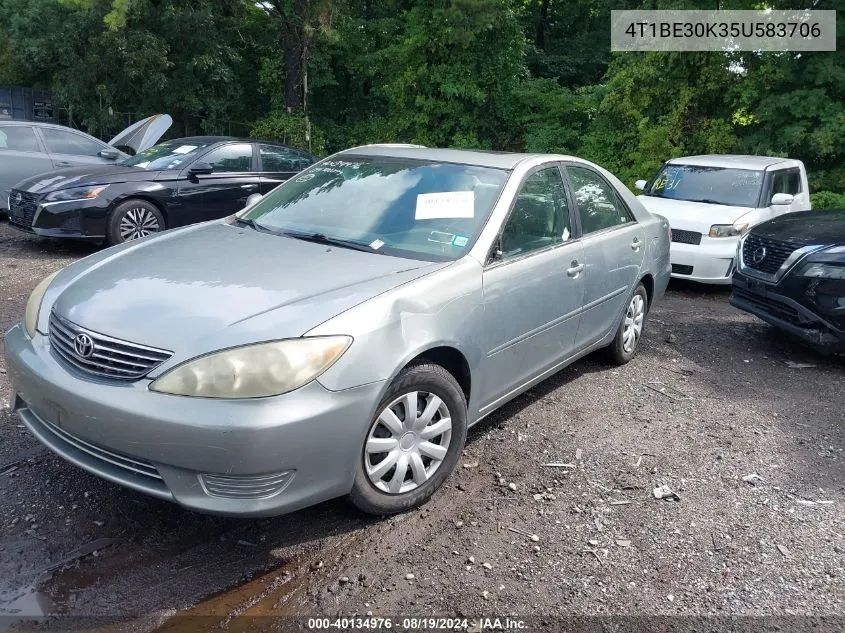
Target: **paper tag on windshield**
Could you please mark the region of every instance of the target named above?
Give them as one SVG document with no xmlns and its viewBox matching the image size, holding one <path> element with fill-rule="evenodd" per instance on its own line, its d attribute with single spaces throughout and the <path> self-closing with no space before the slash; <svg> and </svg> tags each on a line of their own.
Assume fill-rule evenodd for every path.
<svg viewBox="0 0 845 633">
<path fill-rule="evenodd" d="M 172 153 L 177 154 L 186 154 L 191 152 L 197 148 L 197 146 L 189 145 L 182 145 L 172 150 Z"/>
<path fill-rule="evenodd" d="M 385 243 L 381 240 L 377 239 L 372 242 L 368 245 L 374 250 L 377 250 L 381 248 Z"/>
<path fill-rule="evenodd" d="M 474 218 L 474 191 L 459 191 L 457 192 L 447 192 L 418 194 L 415 215 L 416 220 L 448 218 Z"/>
</svg>

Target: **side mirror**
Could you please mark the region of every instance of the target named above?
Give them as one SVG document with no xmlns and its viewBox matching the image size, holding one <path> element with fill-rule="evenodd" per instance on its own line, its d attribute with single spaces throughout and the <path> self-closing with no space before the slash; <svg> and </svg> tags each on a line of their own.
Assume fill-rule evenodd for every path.
<svg viewBox="0 0 845 633">
<path fill-rule="evenodd" d="M 98 152 L 98 156 L 105 159 L 110 160 L 116 160 L 120 155 L 119 151 L 114 149 L 103 149 Z"/>
<path fill-rule="evenodd" d="M 640 179 L 635 182 L 635 188 L 641 191 L 644 191 L 647 184 L 647 180 Z"/>
<path fill-rule="evenodd" d="M 790 194 L 782 193 L 774 194 L 771 200 L 771 206 L 787 206 L 792 204 L 794 200 L 794 196 Z"/>
<path fill-rule="evenodd" d="M 211 174 L 214 168 L 210 163 L 204 162 L 195 162 L 189 169 L 189 174 L 194 175 L 204 175 Z"/>
<path fill-rule="evenodd" d="M 263 198 L 263 194 L 256 193 L 251 195 L 247 198 L 244 210 L 249 208 L 253 206 Z"/>
</svg>

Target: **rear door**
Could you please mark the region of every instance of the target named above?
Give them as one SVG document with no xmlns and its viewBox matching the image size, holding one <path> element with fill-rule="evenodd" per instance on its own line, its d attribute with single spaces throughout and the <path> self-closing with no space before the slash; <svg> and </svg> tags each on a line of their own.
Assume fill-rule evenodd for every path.
<svg viewBox="0 0 845 633">
<path fill-rule="evenodd" d="M 552 163 L 538 168 L 526 176 L 499 238 L 500 255 L 487 263 L 483 272 L 485 359 L 481 387 L 482 413 L 495 407 L 517 389 L 556 364 L 571 353 L 575 340 L 583 298 L 583 247 L 573 230 L 572 210 L 559 166 Z"/>
<path fill-rule="evenodd" d="M 243 209 L 249 196 L 260 191 L 260 175 L 257 170 L 253 144 L 246 142 L 230 142 L 216 147 L 194 161 L 212 164 L 213 170 L 212 174 L 192 175 L 188 173 L 189 165 L 183 173 L 188 177 L 183 187 L 191 191 L 190 199 L 199 200 L 199 205 L 185 205 L 184 212 L 190 223 L 221 218 Z M 190 198 L 185 196 L 183 202 Z"/>
<path fill-rule="evenodd" d="M 52 161 L 43 148 L 33 126 L 25 125 L 0 125 L 0 208 L 9 210 L 8 199 L 10 189 L 20 181 L 29 177 L 52 169 Z"/>
<path fill-rule="evenodd" d="M 602 339 L 611 329 L 615 329 L 641 269 L 645 250 L 645 231 L 609 183 L 596 171 L 586 166 L 569 164 L 566 169 L 574 200 L 583 241 L 586 266 L 584 282 L 584 307 L 576 339 L 577 349 L 582 349 Z"/>
<path fill-rule="evenodd" d="M 41 127 L 37 129 L 41 134 L 52 162 L 53 167 L 59 168 L 91 164 L 113 163 L 114 161 L 100 157 L 99 152 L 103 150 L 115 151 L 110 146 L 80 132 L 49 127 Z"/>
<path fill-rule="evenodd" d="M 268 144 L 258 143 L 258 150 L 261 174 L 260 193 L 265 194 L 303 169 L 309 166 L 315 162 L 315 158 L 305 153 L 294 149 Z"/>
</svg>

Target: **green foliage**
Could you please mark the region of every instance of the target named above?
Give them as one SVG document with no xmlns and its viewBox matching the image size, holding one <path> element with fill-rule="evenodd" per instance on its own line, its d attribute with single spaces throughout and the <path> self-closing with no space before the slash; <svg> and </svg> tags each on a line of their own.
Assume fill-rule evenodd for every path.
<svg viewBox="0 0 845 633">
<path fill-rule="evenodd" d="M 845 194 L 840 194 L 829 191 L 819 191 L 810 195 L 811 205 L 813 209 L 845 209 Z"/>
<path fill-rule="evenodd" d="M 320 130 L 316 130 L 312 125 L 310 144 L 307 135 L 307 129 L 305 117 L 302 111 L 291 113 L 284 111 L 277 110 L 257 121 L 251 128 L 250 137 L 281 142 L 285 144 L 306 149 L 317 155 L 326 155 L 326 144 L 325 137 Z"/>
<path fill-rule="evenodd" d="M 636 8 L 702 8 L 690 0 L 266 0 L 0 0 L 0 83 L 51 88 L 71 122 L 105 138 L 144 115 L 168 111 L 176 120 L 171 136 L 199 133 L 247 133 L 307 148 L 305 107 L 311 122 L 311 151 L 321 154 L 371 142 L 415 142 L 429 145 L 575 154 L 604 165 L 628 183 L 651 176 L 667 158 L 695 153 L 748 153 L 795 157 L 806 162 L 816 205 L 841 204 L 832 197 L 845 191 L 845 11 L 837 11 L 837 53 L 609 53 L 610 10 Z M 722 0 L 721 8 L 752 9 L 759 0 Z M 817 0 L 815 8 L 832 8 L 842 0 Z M 791 8 L 788 0 L 769 0 L 771 8 Z"/>
</svg>

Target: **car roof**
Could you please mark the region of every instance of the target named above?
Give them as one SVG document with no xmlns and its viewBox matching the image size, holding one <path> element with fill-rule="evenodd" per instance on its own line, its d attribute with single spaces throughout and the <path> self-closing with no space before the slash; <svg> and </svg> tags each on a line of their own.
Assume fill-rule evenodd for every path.
<svg viewBox="0 0 845 633">
<path fill-rule="evenodd" d="M 377 144 L 350 148 L 334 155 L 337 156 L 349 155 L 364 156 L 377 156 L 413 159 L 462 164 L 511 170 L 524 160 L 539 157 L 547 157 L 551 160 L 568 160 L 576 162 L 585 162 L 577 157 L 548 154 L 538 154 L 506 152 L 479 150 L 428 148 L 419 146 L 395 144 Z"/>
<path fill-rule="evenodd" d="M 0 126 L 6 125 L 29 126 L 33 126 L 45 128 L 51 128 L 70 131 L 89 136 L 90 134 L 78 129 L 58 124 L 41 121 L 33 121 L 17 119 L 9 119 L 5 120 L 0 120 Z"/>
<path fill-rule="evenodd" d="M 160 141 L 160 143 L 193 143 L 207 145 L 222 142 L 235 142 L 268 144 L 294 150 L 308 155 L 308 152 L 299 148 L 283 144 L 275 141 L 263 139 L 247 138 L 231 136 L 217 136 L 207 135 L 205 136 L 196 136 L 167 139 Z"/>
<path fill-rule="evenodd" d="M 666 162 L 670 164 L 675 164 L 732 168 L 762 170 L 779 163 L 798 163 L 793 159 L 778 157 L 747 155 L 728 155 L 713 154 L 709 155 L 698 155 L 674 158 Z"/>
</svg>

